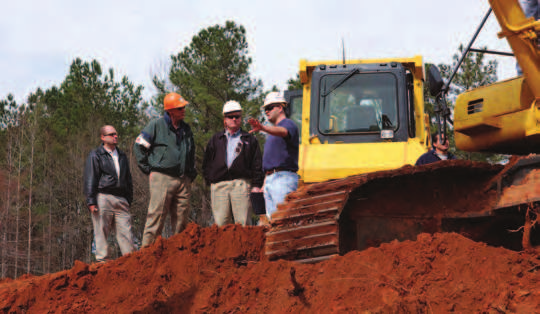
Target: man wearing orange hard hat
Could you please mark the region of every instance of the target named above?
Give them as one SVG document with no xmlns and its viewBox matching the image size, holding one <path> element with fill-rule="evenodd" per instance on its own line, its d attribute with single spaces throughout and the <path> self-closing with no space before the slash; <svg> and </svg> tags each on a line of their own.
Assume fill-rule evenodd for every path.
<svg viewBox="0 0 540 314">
<path fill-rule="evenodd" d="M 146 222 L 143 234 L 142 247 L 152 244 L 157 236 L 161 235 L 167 215 L 170 215 L 172 229 L 175 234 L 184 230 L 187 224 L 190 208 L 189 200 L 191 191 L 191 184 L 197 175 L 195 167 L 195 146 L 192 132 L 190 127 L 184 120 L 186 107 L 189 103 L 179 94 L 174 92 L 166 95 L 163 102 L 165 113 L 162 117 L 150 121 L 137 138 L 134 147 L 134 151 L 139 167 L 145 174 L 149 174 L 150 198 Z"/>
</svg>

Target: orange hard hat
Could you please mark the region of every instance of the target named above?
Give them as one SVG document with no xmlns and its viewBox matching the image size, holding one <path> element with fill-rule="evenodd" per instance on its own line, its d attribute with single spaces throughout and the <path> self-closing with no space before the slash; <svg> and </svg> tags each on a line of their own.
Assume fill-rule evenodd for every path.
<svg viewBox="0 0 540 314">
<path fill-rule="evenodd" d="M 164 110 L 168 110 L 178 108 L 182 108 L 189 104 L 180 94 L 172 92 L 166 95 L 163 102 L 164 104 Z"/>
</svg>

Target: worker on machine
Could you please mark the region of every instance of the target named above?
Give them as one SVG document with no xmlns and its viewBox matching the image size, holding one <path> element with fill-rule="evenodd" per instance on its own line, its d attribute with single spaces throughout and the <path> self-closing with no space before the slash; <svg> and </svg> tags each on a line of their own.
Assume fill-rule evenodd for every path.
<svg viewBox="0 0 540 314">
<path fill-rule="evenodd" d="M 435 133 L 436 134 L 432 134 L 432 145 L 433 149 L 425 153 L 419 157 L 415 165 L 423 165 L 432 163 L 437 162 L 443 160 L 453 160 L 457 158 L 447 150 L 449 150 L 449 142 L 447 137 L 441 134 Z"/>
</svg>

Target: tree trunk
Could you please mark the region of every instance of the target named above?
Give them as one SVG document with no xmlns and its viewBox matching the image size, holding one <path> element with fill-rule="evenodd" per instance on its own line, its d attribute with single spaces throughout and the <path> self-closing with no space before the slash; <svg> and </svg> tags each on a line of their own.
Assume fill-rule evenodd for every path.
<svg viewBox="0 0 540 314">
<path fill-rule="evenodd" d="M 21 130 L 18 143 L 19 143 L 19 154 L 17 186 L 17 194 L 16 217 L 16 221 L 15 244 L 15 261 L 14 278 L 18 278 L 18 260 L 19 252 L 18 254 L 19 231 L 20 210 L 21 204 L 21 187 L 22 165 L 22 161 L 23 139 L 23 128 L 22 123 L 19 126 Z"/>
<path fill-rule="evenodd" d="M 12 137 L 11 132 L 8 131 L 9 140 L 7 150 L 7 166 L 8 168 L 7 175 L 6 200 L 3 220 L 2 227 L 2 260 L 1 278 L 5 278 L 7 275 L 7 241 L 8 227 L 9 212 L 11 204 L 11 188 L 12 166 Z"/>
<path fill-rule="evenodd" d="M 30 172 L 29 189 L 28 212 L 28 236 L 27 259 L 27 272 L 29 275 L 31 268 L 31 253 L 32 231 L 32 205 L 33 181 L 34 159 L 35 133 L 35 128 L 33 128 L 31 136 L 31 144 L 30 167 Z"/>
<path fill-rule="evenodd" d="M 51 271 L 51 263 L 52 243 L 52 184 L 49 184 L 49 216 L 48 237 L 48 242 L 47 263 L 47 271 L 45 272 L 50 273 Z"/>
<path fill-rule="evenodd" d="M 62 265 L 62 269 L 66 269 L 66 263 L 67 245 L 67 238 L 66 234 L 67 226 L 67 216 L 68 215 L 64 216 L 64 222 L 62 230 L 63 236 L 63 243 L 62 241 L 63 247 L 63 252 Z"/>
</svg>

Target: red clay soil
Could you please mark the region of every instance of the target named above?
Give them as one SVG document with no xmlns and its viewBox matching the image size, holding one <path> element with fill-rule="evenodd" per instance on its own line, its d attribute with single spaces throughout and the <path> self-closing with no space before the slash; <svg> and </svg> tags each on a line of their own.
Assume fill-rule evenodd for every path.
<svg viewBox="0 0 540 314">
<path fill-rule="evenodd" d="M 79 262 L 70 270 L 38 277 L 27 276 L 16 280 L 3 280 L 0 284 L 0 310 L 6 313 L 260 313 L 447 313 L 529 313 L 540 312 L 540 261 L 538 254 L 518 252 L 488 246 L 453 233 L 420 234 L 415 241 L 393 242 L 359 252 L 355 251 L 317 264 L 300 264 L 283 260 L 269 262 L 264 259 L 264 230 L 260 227 L 247 227 L 233 226 L 204 228 L 191 224 L 184 232 L 166 240 L 159 240 L 151 246 L 103 265 L 89 265 Z"/>
</svg>

